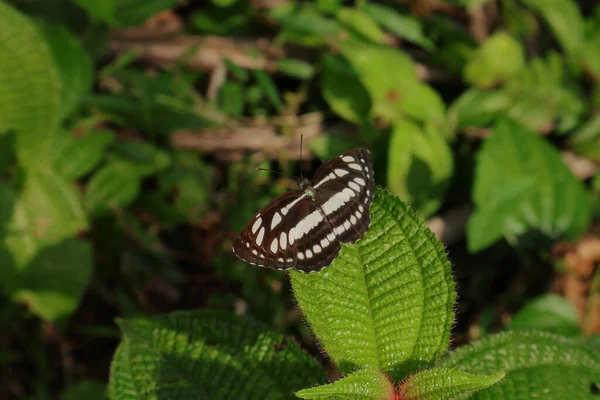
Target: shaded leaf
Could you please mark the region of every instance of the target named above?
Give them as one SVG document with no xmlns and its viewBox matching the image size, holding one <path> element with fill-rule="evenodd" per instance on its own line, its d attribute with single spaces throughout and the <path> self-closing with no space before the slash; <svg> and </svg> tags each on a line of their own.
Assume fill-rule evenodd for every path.
<svg viewBox="0 0 600 400">
<path fill-rule="evenodd" d="M 384 43 L 385 39 L 384 33 L 370 15 L 359 9 L 347 7 L 344 7 L 337 12 L 336 17 L 342 24 L 351 29 L 351 30 L 360 34 L 366 38 L 376 43 Z"/>
<path fill-rule="evenodd" d="M 493 134 L 485 143 L 479 153 L 473 195 L 476 208 L 468 223 L 468 246 L 471 251 L 478 251 L 492 244 L 503 236 L 514 244 L 528 245 L 546 237 L 554 238 L 563 237 L 573 239 L 586 230 L 590 217 L 590 203 L 585 189 L 562 161 L 559 152 L 542 139 L 514 121 L 502 120 L 496 124 Z"/>
<path fill-rule="evenodd" d="M 577 3 L 572 0 L 523 0 L 523 3 L 537 10 L 544 18 L 551 28 L 564 49 L 570 56 L 575 57 L 579 56 L 584 39 L 584 21 Z"/>
<path fill-rule="evenodd" d="M 108 164 L 96 172 L 92 177 L 87 185 L 84 200 L 85 206 L 91 216 L 98 216 L 110 213 L 112 208 L 121 208 L 126 207 L 132 203 L 139 194 L 141 183 L 141 175 L 134 165 L 130 163 L 116 161 Z"/>
<path fill-rule="evenodd" d="M 326 55 L 322 61 L 322 67 L 320 83 L 323 96 L 333 111 L 341 117 L 349 121 L 358 123 L 368 118 L 371 108 L 371 100 L 368 92 L 365 87 L 361 83 L 357 74 L 343 57 L 336 55 Z"/>
<path fill-rule="evenodd" d="M 67 388 L 61 395 L 60 400 L 78 400 L 82 399 L 91 400 L 105 400 L 107 391 L 105 382 L 88 379 L 89 380 L 83 380 L 70 384 Z"/>
<path fill-rule="evenodd" d="M 52 53 L 36 27 L 28 18 L 4 2 L 0 2 L 0 38 L 0 74 L 0 135 L 10 131 L 16 131 L 15 149 L 18 160 L 24 166 L 40 166 L 47 165 L 51 156 L 49 137 L 58 126 L 62 115 L 61 100 L 61 81 L 55 65 Z"/>
<path fill-rule="evenodd" d="M 113 400 L 151 397 L 157 399 L 188 398 L 233 399 L 290 399 L 294 391 L 323 382 L 324 375 L 320 365 L 300 348 L 296 343 L 280 334 L 271 332 L 264 325 L 247 318 L 241 318 L 227 313 L 208 311 L 177 312 L 149 319 L 120 320 L 119 324 L 123 333 L 123 341 L 117 352 L 111 369 L 110 394 Z"/>
<path fill-rule="evenodd" d="M 400 120 L 395 123 L 388 150 L 388 161 L 387 182 L 391 192 L 397 195 L 417 209 L 422 216 L 426 217 L 434 214 L 440 206 L 453 172 L 453 155 L 445 139 L 435 127 L 429 125 L 422 128 L 417 124 L 408 120 Z"/>
<path fill-rule="evenodd" d="M 470 373 L 479 374 L 492 374 L 501 371 L 506 372 L 506 378 L 499 383 L 485 390 L 471 395 L 469 399 L 505 399 L 515 400 L 541 398 L 549 400 L 576 399 L 593 399 L 598 398 L 590 392 L 590 387 L 600 381 L 600 357 L 585 346 L 573 341 L 551 334 L 540 332 L 523 332 L 513 331 L 490 336 L 480 341 L 458 349 L 440 362 L 439 366 L 443 368 L 457 368 Z"/>
<path fill-rule="evenodd" d="M 441 368 L 434 368 L 418 372 L 405 380 L 400 386 L 399 392 L 402 399 L 411 400 L 451 400 L 489 387 L 501 381 L 505 376 L 503 372 L 487 375 L 476 375 L 453 369 Z"/>
<path fill-rule="evenodd" d="M 546 294 L 535 299 L 529 302 L 514 315 L 506 329 L 515 330 L 520 330 L 535 329 L 568 336 L 575 336 L 580 334 L 578 312 L 572 303 L 564 297 L 554 294 Z"/>
<path fill-rule="evenodd" d="M 63 26 L 55 25 L 41 24 L 39 27 L 53 55 L 56 66 L 62 82 L 62 106 L 63 117 L 69 116 L 80 103 L 82 98 L 90 91 L 92 84 L 92 79 L 93 68 L 92 61 L 79 41 L 70 31 Z"/>
<path fill-rule="evenodd" d="M 354 372 L 332 383 L 307 389 L 302 390 L 295 393 L 297 397 L 304 399 L 325 400 L 334 398 L 340 400 L 383 400 L 392 399 L 394 395 L 394 388 L 392 383 L 384 374 L 377 370 L 369 369 Z"/>
<path fill-rule="evenodd" d="M 86 175 L 94 169 L 101 161 L 104 157 L 106 148 L 114 142 L 115 138 L 113 133 L 109 131 L 88 131 L 79 137 L 75 137 L 69 132 L 59 130 L 56 134 L 55 140 L 54 164 L 61 173 L 66 177 L 70 179 L 75 179 Z"/>
<path fill-rule="evenodd" d="M 366 235 L 356 244 L 344 245 L 339 255 L 331 265 L 317 273 L 305 274 L 292 271 L 290 275 L 296 299 L 311 328 L 327 353 L 345 374 L 358 369 L 374 368 L 382 371 L 394 381 L 398 381 L 417 368 L 429 365 L 447 349 L 450 332 L 454 317 L 453 308 L 455 298 L 454 283 L 444 249 L 420 219 L 398 199 L 385 190 L 378 189 L 371 210 L 371 226 Z"/>
</svg>

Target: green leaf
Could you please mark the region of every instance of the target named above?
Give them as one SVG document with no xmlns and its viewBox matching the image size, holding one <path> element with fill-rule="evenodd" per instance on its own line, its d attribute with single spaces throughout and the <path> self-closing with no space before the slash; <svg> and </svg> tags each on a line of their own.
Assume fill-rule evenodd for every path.
<svg viewBox="0 0 600 400">
<path fill-rule="evenodd" d="M 388 161 L 387 182 L 391 192 L 397 195 L 420 211 L 421 216 L 427 217 L 434 214 L 442 203 L 442 198 L 447 188 L 453 172 L 453 158 L 452 153 L 445 139 L 437 129 L 431 125 L 422 128 L 417 124 L 408 120 L 398 120 L 394 126 L 388 150 Z"/>
<path fill-rule="evenodd" d="M 74 0 L 77 4 L 86 10 L 88 14 L 96 19 L 107 23 L 112 25 L 116 23 L 115 17 L 115 13 L 117 2 L 116 0 L 95 1 L 93 0 Z"/>
<path fill-rule="evenodd" d="M 529 302 L 516 313 L 508 325 L 506 329 L 515 330 L 520 330 L 535 329 L 558 334 L 565 336 L 576 336 L 580 334 L 578 312 L 572 303 L 563 297 L 555 294 L 546 294 L 535 299 Z"/>
<path fill-rule="evenodd" d="M 503 236 L 514 244 L 528 245 L 540 239 L 539 234 L 552 238 L 564 237 L 572 240 L 585 231 L 590 219 L 590 203 L 585 189 L 562 161 L 558 151 L 541 138 L 515 122 L 505 119 L 497 123 L 491 137 L 485 142 L 478 155 L 473 195 L 476 208 L 468 223 L 468 246 L 471 251 L 478 251 L 490 245 Z"/>
<path fill-rule="evenodd" d="M 106 148 L 114 142 L 115 138 L 113 133 L 109 131 L 91 131 L 85 132 L 81 137 L 75 137 L 69 132 L 59 130 L 56 134 L 55 140 L 54 164 L 61 173 L 66 177 L 70 179 L 76 179 L 85 176 L 90 172 L 101 162 L 105 155 Z"/>
<path fill-rule="evenodd" d="M 324 400 L 330 399 L 347 400 L 385 400 L 394 398 L 394 388 L 392 383 L 384 374 L 377 370 L 371 369 L 366 369 L 354 372 L 338 380 L 333 383 L 302 390 L 295 393 L 297 397 L 305 399 Z"/>
<path fill-rule="evenodd" d="M 112 26 L 130 26 L 142 24 L 145 20 L 163 10 L 169 9 L 176 5 L 177 0 L 105 0 L 101 1 L 87 0 L 74 0 L 93 17 Z"/>
<path fill-rule="evenodd" d="M 87 219 L 83 209 L 80 196 L 76 188 L 60 174 L 50 168 L 45 168 L 41 170 L 28 170 L 26 174 L 23 189 L 12 213 L 9 232 L 5 237 L 5 242 L 19 271 L 35 257 L 37 252 L 44 247 L 55 244 L 74 236 L 88 227 Z"/>
<path fill-rule="evenodd" d="M 523 0 L 523 3 L 537 10 L 543 17 L 551 28 L 564 49 L 571 57 L 579 57 L 582 46 L 584 42 L 584 21 L 578 6 L 576 2 L 572 0 Z"/>
<path fill-rule="evenodd" d="M 336 17 L 342 24 L 370 40 L 376 43 L 384 43 L 385 39 L 385 35 L 384 33 L 370 15 L 359 9 L 344 7 L 337 12 Z"/>
<path fill-rule="evenodd" d="M 364 6 L 365 11 L 382 26 L 401 38 L 431 51 L 434 47 L 434 43 L 423 33 L 423 29 L 420 21 L 412 17 L 402 15 L 392 8 L 372 3 L 366 3 Z"/>
<path fill-rule="evenodd" d="M 480 374 L 492 374 L 501 371 L 507 372 L 504 380 L 490 388 L 472 395 L 469 399 L 499 399 L 522 400 L 536 398 L 548 400 L 579 399 L 596 399 L 591 390 L 594 384 L 600 384 L 600 357 L 585 346 L 559 336 L 541 332 L 521 332 L 515 331 L 489 336 L 480 341 L 456 350 L 440 362 L 439 366 L 443 368 L 457 368 L 469 373 Z"/>
<path fill-rule="evenodd" d="M 296 299 L 312 330 L 329 356 L 334 360 L 343 373 L 369 368 L 381 370 L 395 382 L 417 369 L 429 365 L 446 351 L 454 318 L 455 291 L 450 266 L 443 247 L 419 218 L 397 198 L 383 189 L 377 189 L 374 202 L 371 208 L 371 226 L 365 237 L 355 244 L 343 246 L 339 255 L 331 265 L 317 273 L 307 274 L 291 271 L 290 275 Z"/>
<path fill-rule="evenodd" d="M 469 83 L 480 88 L 489 88 L 498 84 L 506 81 L 517 74 L 524 66 L 525 62 L 523 52 L 520 43 L 513 38 L 508 33 L 500 32 L 489 37 L 481 46 L 478 50 L 473 53 L 464 69 L 464 79 Z"/>
<path fill-rule="evenodd" d="M 241 318 L 227 313 L 208 311 L 187 311 L 173 313 L 149 319 L 120 320 L 119 324 L 123 333 L 123 341 L 117 351 L 111 369 L 110 386 L 110 396 L 112 400 L 147 398 L 160 399 L 186 398 L 223 400 L 290 399 L 296 390 L 321 383 L 324 377 L 321 366 L 307 354 L 292 340 L 271 331 L 265 326 L 248 318 Z"/>
<path fill-rule="evenodd" d="M 77 308 L 81 297 L 90 280 L 92 272 L 92 260 L 93 254 L 91 244 L 72 238 L 42 249 L 37 252 L 35 258 L 19 271 L 8 289 L 13 299 L 27 305 L 31 312 L 46 320 L 59 321 L 71 315 Z"/>
<path fill-rule="evenodd" d="M 358 74 L 360 80 L 369 92 L 373 106 L 373 114 L 388 121 L 394 121 L 405 116 L 422 121 L 428 121 L 440 124 L 445 119 L 445 106 L 438 94 L 431 88 L 418 80 L 414 63 L 408 55 L 394 48 L 367 43 L 357 39 L 349 39 L 339 42 L 340 50 Z"/>
<path fill-rule="evenodd" d="M 323 96 L 331 108 L 336 114 L 345 119 L 352 122 L 358 123 L 367 119 L 371 109 L 371 101 L 369 93 L 360 81 L 358 76 L 346 60 L 342 56 L 329 54 L 323 57 L 320 85 Z"/>
<path fill-rule="evenodd" d="M 312 78 L 314 74 L 314 69 L 313 65 L 309 63 L 302 60 L 289 58 L 284 58 L 277 61 L 277 70 L 283 74 L 303 80 L 308 80 Z"/>
<path fill-rule="evenodd" d="M 0 135 L 13 130 L 16 134 L 15 148 L 18 160 L 24 166 L 46 166 L 51 156 L 49 137 L 58 126 L 62 115 L 61 100 L 61 83 L 52 54 L 40 32 L 30 20 L 4 2 L 0 2 L 0 36 L 6 40 L 0 40 L 0 103 Z"/>
<path fill-rule="evenodd" d="M 461 94 L 452 104 L 449 109 L 447 118 L 449 131 L 453 132 L 457 129 L 463 129 L 469 127 L 482 127 L 486 126 L 500 117 L 512 104 L 512 98 L 503 90 L 497 90 L 485 91 L 475 88 L 470 88 Z"/>
<path fill-rule="evenodd" d="M 124 208 L 131 204 L 137 197 L 140 190 L 142 177 L 136 167 L 130 163 L 116 161 L 108 164 L 96 172 L 90 180 L 86 188 L 84 203 L 87 210 L 93 216 L 98 216 L 110 213 L 112 208 Z"/>
<path fill-rule="evenodd" d="M 114 153 L 110 156 L 118 162 L 122 162 L 128 164 L 133 167 L 140 176 L 145 177 L 155 174 L 169 167 L 172 161 L 169 153 L 148 142 L 137 140 L 120 140 L 115 144 Z"/>
<path fill-rule="evenodd" d="M 270 76 L 265 71 L 261 70 L 254 70 L 253 72 L 260 88 L 266 96 L 276 110 L 280 113 L 283 111 L 283 104 L 279 95 L 277 87 L 274 83 Z"/>
<path fill-rule="evenodd" d="M 62 91 L 63 117 L 68 117 L 80 103 L 82 98 L 90 91 L 92 84 L 92 79 L 93 68 L 92 61 L 79 41 L 70 31 L 63 26 L 44 24 L 40 24 L 39 28 L 43 35 L 51 51 L 62 82 Z"/>
<path fill-rule="evenodd" d="M 105 382 L 88 379 L 87 380 L 83 380 L 70 384 L 67 388 L 61 395 L 60 400 L 79 400 L 83 399 L 90 400 L 106 400 L 106 386 Z"/>
<path fill-rule="evenodd" d="M 497 373 L 490 375 L 476 375 L 453 369 L 443 368 L 435 368 L 418 372 L 410 377 L 402 383 L 399 390 L 400 394 L 400 398 L 407 400 L 451 400 L 467 394 L 487 388 L 501 381 L 506 375 L 502 372 Z"/>
</svg>

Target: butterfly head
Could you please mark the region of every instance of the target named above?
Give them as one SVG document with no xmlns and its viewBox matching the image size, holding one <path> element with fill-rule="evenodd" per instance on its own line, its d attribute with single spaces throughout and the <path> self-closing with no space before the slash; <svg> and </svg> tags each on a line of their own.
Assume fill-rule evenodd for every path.
<svg viewBox="0 0 600 400">
<path fill-rule="evenodd" d="M 300 189 L 304 191 L 308 197 L 313 198 L 315 197 L 315 190 L 311 185 L 311 184 L 310 180 L 304 178 L 304 179 L 299 180 L 298 184 L 299 184 Z"/>
</svg>

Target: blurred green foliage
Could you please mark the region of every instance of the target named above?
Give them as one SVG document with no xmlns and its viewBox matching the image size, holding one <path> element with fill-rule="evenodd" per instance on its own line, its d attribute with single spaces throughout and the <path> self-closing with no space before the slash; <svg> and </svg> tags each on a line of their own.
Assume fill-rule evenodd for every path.
<svg viewBox="0 0 600 400">
<path fill-rule="evenodd" d="M 0 0 L 0 318 L 8 328 L 0 336 L 8 345 L 0 353 L 0 374 L 17 381 L 32 371 L 34 378 L 9 392 L 0 381 L 0 397 L 22 394 L 34 398 L 75 398 L 100 386 L 97 379 L 105 379 L 109 358 L 96 370 L 76 376 L 45 345 L 55 342 L 62 355 L 77 340 L 72 332 L 115 332 L 114 317 L 142 316 L 175 309 L 203 307 L 250 315 L 272 327 L 296 335 L 308 349 L 318 354 L 307 327 L 294 315 L 289 283 L 283 274 L 250 267 L 231 256 L 231 238 L 266 202 L 296 186 L 290 178 L 274 176 L 255 167 L 273 168 L 289 176 L 315 171 L 307 161 L 300 165 L 287 146 L 266 151 L 276 140 L 246 146 L 223 136 L 246 127 L 272 129 L 277 139 L 298 147 L 300 133 L 305 131 L 305 148 L 323 160 L 355 147 L 368 147 L 374 155 L 376 181 L 414 208 L 420 217 L 429 219 L 468 202 L 475 209 L 456 239 L 447 246 L 462 259 L 475 287 L 482 272 L 497 276 L 511 257 L 521 260 L 527 281 L 511 306 L 518 311 L 506 329 L 538 329 L 573 337 L 598 349 L 596 338 L 586 339 L 569 300 L 550 294 L 548 282 L 538 280 L 533 265 L 542 264 L 547 275 L 561 242 L 596 236 L 600 205 L 600 5 L 578 0 L 461 0 L 407 2 L 318 0 L 314 2 L 229 0 L 184 3 L 173 0 L 50 0 L 42 2 Z M 217 147 L 181 143 L 182 133 L 223 139 Z M 475 316 L 505 305 L 464 305 Z M 599 294 L 594 272 L 588 280 L 590 305 Z M 303 115 L 318 115 L 317 128 L 300 126 Z M 115 350 L 115 342 L 101 345 L 105 358 Z M 505 386 L 520 379 L 517 371 L 509 373 Z M 542 342 L 564 346 L 560 339 L 542 337 Z M 21 340 L 37 350 L 24 352 Z M 378 381 L 375 375 L 352 378 Z M 579 165 L 564 161 L 578 155 Z M 492 374 L 496 372 L 482 367 L 477 372 Z M 50 377 L 47 370 L 62 371 Z"/>
</svg>

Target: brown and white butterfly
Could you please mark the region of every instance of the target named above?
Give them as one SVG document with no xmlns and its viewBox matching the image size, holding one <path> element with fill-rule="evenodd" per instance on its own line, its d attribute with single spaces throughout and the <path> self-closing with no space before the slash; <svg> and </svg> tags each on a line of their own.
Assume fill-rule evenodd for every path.
<svg viewBox="0 0 600 400">
<path fill-rule="evenodd" d="M 363 237 L 370 225 L 369 207 L 372 203 L 375 189 L 372 160 L 368 149 L 358 148 L 346 152 L 326 162 L 318 168 L 312 180 L 304 179 L 299 181 L 300 190 L 291 191 L 276 198 L 261 210 L 241 231 L 233 243 L 232 250 L 237 257 L 251 264 L 276 269 L 294 269 L 304 272 L 317 271 L 330 264 L 340 252 L 341 244 L 355 242 Z"/>
</svg>

